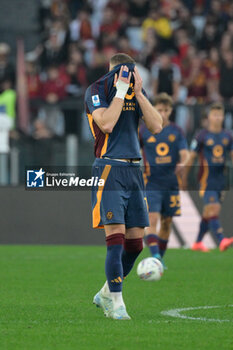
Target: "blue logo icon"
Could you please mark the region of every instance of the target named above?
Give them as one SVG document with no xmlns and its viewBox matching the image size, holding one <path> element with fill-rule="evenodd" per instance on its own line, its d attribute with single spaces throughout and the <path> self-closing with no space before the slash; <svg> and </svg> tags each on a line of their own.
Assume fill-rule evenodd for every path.
<svg viewBox="0 0 233 350">
<path fill-rule="evenodd" d="M 31 170 L 27 170 L 27 187 L 33 187 L 35 188 L 44 187 L 44 176 L 45 172 L 41 169 L 39 171 Z"/>
<path fill-rule="evenodd" d="M 100 102 L 99 95 L 94 95 L 93 97 L 92 95 L 92 100 L 94 108 L 95 107 L 100 106 Z"/>
</svg>

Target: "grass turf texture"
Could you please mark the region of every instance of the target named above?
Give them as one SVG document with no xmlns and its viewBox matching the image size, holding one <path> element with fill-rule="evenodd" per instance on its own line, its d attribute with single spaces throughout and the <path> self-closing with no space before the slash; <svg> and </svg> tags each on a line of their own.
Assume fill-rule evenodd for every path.
<svg viewBox="0 0 233 350">
<path fill-rule="evenodd" d="M 226 306 L 233 303 L 233 273 L 232 269 L 233 249 L 221 254 L 216 250 L 206 254 L 184 250 L 169 250 L 166 257 L 166 262 L 169 268 L 159 282 L 145 282 L 138 279 L 135 268 L 124 283 L 124 297 L 128 311 L 132 318 L 132 321 L 115 321 L 104 317 L 103 312 L 92 304 L 93 297 L 105 280 L 104 273 L 105 247 L 55 246 L 0 246 L 0 350 L 63 350 L 110 349 L 135 350 L 140 349 L 183 350 L 232 349 L 233 319 L 233 309 Z M 193 307 L 206 305 L 223 305 L 222 309 L 194 310 L 182 313 L 189 316 L 210 318 L 227 319 L 232 321 L 223 323 L 187 320 L 160 315 L 160 311 L 178 308 Z M 146 248 L 140 258 L 149 255 Z"/>
</svg>

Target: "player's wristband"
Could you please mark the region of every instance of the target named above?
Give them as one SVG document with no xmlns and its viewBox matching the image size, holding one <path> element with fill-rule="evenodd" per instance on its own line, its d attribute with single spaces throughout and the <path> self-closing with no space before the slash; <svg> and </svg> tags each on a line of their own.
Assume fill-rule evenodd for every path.
<svg viewBox="0 0 233 350">
<path fill-rule="evenodd" d="M 129 88 L 129 84 L 126 83 L 120 80 L 118 80 L 116 84 L 116 89 L 117 89 L 115 97 L 119 98 L 124 100 L 126 94 Z"/>
</svg>

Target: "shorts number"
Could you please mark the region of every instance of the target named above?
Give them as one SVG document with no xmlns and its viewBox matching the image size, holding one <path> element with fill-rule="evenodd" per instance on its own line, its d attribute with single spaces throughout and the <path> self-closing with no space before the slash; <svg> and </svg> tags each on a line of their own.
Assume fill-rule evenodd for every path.
<svg viewBox="0 0 233 350">
<path fill-rule="evenodd" d="M 173 195 L 171 196 L 170 197 L 170 207 L 172 208 L 176 207 L 180 207 L 180 195 Z"/>
</svg>

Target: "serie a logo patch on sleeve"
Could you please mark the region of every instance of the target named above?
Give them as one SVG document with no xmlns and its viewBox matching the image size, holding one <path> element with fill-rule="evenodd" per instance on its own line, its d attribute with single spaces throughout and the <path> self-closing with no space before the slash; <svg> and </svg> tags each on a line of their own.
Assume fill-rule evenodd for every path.
<svg viewBox="0 0 233 350">
<path fill-rule="evenodd" d="M 100 102 L 99 95 L 94 95 L 93 97 L 92 95 L 92 100 L 94 108 L 95 107 L 100 106 Z"/>
</svg>

